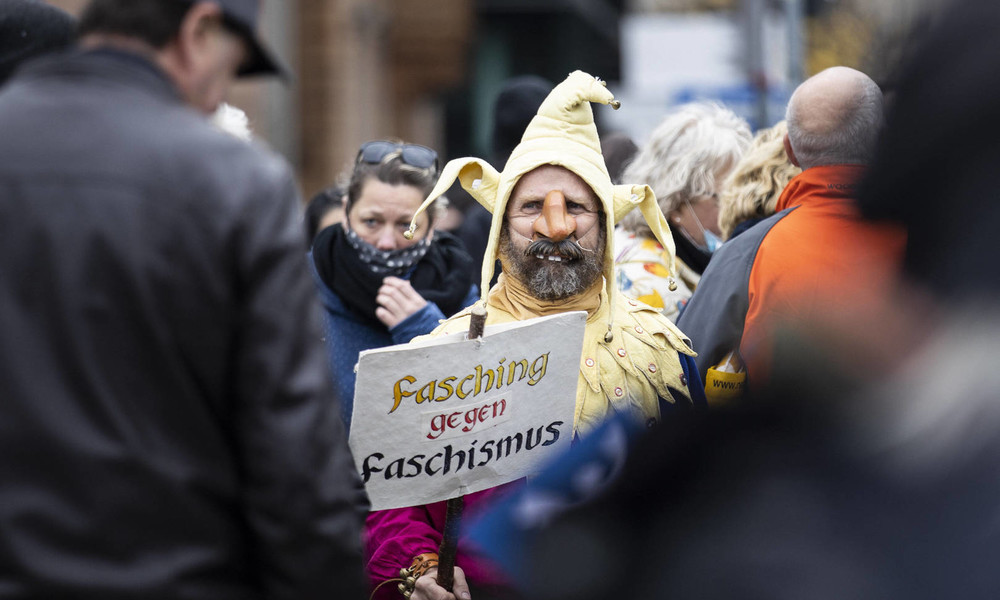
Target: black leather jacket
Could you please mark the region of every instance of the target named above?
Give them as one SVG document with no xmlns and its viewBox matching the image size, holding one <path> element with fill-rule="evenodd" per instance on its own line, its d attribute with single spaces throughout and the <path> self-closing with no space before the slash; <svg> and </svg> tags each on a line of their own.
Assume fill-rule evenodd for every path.
<svg viewBox="0 0 1000 600">
<path fill-rule="evenodd" d="M 218 131 L 184 104 L 163 72 L 136 56 L 100 49 L 29 64 L 0 94 L 0 598 L 203 598 L 212 600 L 262 598 L 364 598 L 360 538 L 367 501 L 357 476 L 331 390 L 314 287 L 307 271 L 294 181 L 284 161 Z"/>
</svg>

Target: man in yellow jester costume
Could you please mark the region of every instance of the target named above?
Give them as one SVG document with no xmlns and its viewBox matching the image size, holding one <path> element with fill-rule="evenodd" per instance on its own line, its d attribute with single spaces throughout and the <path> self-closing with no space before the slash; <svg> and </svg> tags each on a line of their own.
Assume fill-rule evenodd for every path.
<svg viewBox="0 0 1000 600">
<path fill-rule="evenodd" d="M 673 256 L 674 248 L 668 225 L 647 185 L 613 185 L 605 165 L 590 103 L 618 105 L 602 80 L 577 70 L 551 91 L 510 156 L 502 173 L 478 158 L 463 158 L 450 161 L 416 217 L 457 180 L 493 217 L 481 278 L 487 324 L 510 322 L 576 310 L 588 312 L 576 396 L 575 433 L 584 436 L 613 414 L 626 414 L 651 427 L 666 411 L 707 406 L 688 340 L 659 310 L 623 296 L 615 287 L 612 235 L 615 222 L 634 209 L 640 210 L 661 244 Z M 489 570 L 475 563 L 459 543 L 454 595 L 444 592 L 433 579 L 445 503 L 372 513 L 368 518 L 367 565 L 375 585 L 405 567 L 415 565 L 416 585 L 408 590 L 413 599 L 455 598 L 468 591 L 470 583 L 489 586 Z M 430 336 L 469 330 L 471 308 L 443 322 Z M 467 510 L 486 503 L 492 489 L 465 496 Z M 497 257 L 503 270 L 495 287 L 489 289 Z"/>
<path fill-rule="evenodd" d="M 577 394 L 575 428 L 583 435 L 613 413 L 630 413 L 650 424 L 659 420 L 663 409 L 700 403 L 698 387 L 692 362 L 684 359 L 695 355 L 683 333 L 654 309 L 624 296 L 615 287 L 612 235 L 614 224 L 633 209 L 639 209 L 672 259 L 674 252 L 669 227 L 648 185 L 613 185 L 605 165 L 590 103 L 617 105 L 603 81 L 577 70 L 553 89 L 526 130 L 521 142 L 513 151 L 502 174 L 481 159 L 465 158 L 450 161 L 445 168 L 427 203 L 446 191 L 456 180 L 494 216 L 482 272 L 482 278 L 488 325 L 577 310 L 588 312 Z M 470 309 L 447 320 L 430 335 L 468 330 Z M 496 286 L 489 289 L 496 257 L 500 259 L 503 271 Z"/>
</svg>

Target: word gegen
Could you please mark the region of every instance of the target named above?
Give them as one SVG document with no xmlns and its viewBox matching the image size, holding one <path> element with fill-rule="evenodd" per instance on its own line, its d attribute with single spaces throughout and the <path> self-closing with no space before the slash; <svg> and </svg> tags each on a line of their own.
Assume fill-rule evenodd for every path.
<svg viewBox="0 0 1000 600">
<path fill-rule="evenodd" d="M 530 364 L 526 358 L 505 364 L 507 358 L 501 358 L 496 369 L 486 369 L 481 365 L 477 365 L 473 372 L 461 378 L 457 376 L 449 376 L 439 380 L 432 380 L 417 386 L 417 379 L 409 375 L 403 377 L 395 382 L 393 393 L 393 405 L 388 414 L 395 412 L 403 399 L 415 396 L 415 403 L 420 404 L 426 402 L 442 402 L 454 396 L 463 399 L 503 387 L 506 373 L 506 385 L 509 386 L 526 378 L 529 386 L 535 386 L 546 374 L 549 352 L 534 359 Z"/>
<path fill-rule="evenodd" d="M 505 415 L 507 404 L 506 398 L 480 405 L 460 407 L 455 410 L 430 415 L 429 431 L 426 435 L 427 439 L 436 440 L 444 434 L 459 434 L 472 432 L 480 424 L 491 423 L 488 427 L 492 427 L 506 420 Z"/>
</svg>

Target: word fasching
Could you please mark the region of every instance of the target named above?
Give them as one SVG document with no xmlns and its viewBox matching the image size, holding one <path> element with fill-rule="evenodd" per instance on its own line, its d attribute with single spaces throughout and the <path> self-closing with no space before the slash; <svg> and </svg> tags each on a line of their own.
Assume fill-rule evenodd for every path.
<svg viewBox="0 0 1000 600">
<path fill-rule="evenodd" d="M 534 386 L 546 375 L 549 353 L 545 353 L 535 359 L 530 364 L 526 358 L 505 364 L 507 358 L 501 358 L 496 369 L 484 369 L 482 365 L 477 365 L 473 372 L 461 378 L 457 376 L 449 376 L 439 380 L 431 380 L 417 387 L 417 378 L 409 375 L 403 377 L 395 382 L 393 396 L 393 405 L 389 412 L 390 415 L 399 407 L 403 399 L 414 396 L 417 404 L 433 401 L 440 402 L 447 400 L 454 395 L 460 399 L 499 389 L 504 386 L 505 372 L 507 387 L 528 377 L 527 385 Z"/>
<path fill-rule="evenodd" d="M 381 472 L 386 480 L 455 473 L 463 469 L 470 470 L 479 467 L 483 467 L 509 456 L 520 453 L 522 448 L 527 451 L 555 444 L 560 436 L 559 426 L 563 425 L 564 421 L 556 421 L 548 425 L 530 428 L 523 434 L 519 432 L 496 440 L 487 440 L 477 447 L 479 440 L 473 440 L 466 449 L 457 450 L 450 444 L 446 445 L 441 452 L 428 456 L 422 453 L 409 457 L 396 458 L 384 464 L 385 456 L 380 453 L 373 453 L 366 457 L 362 464 L 363 483 L 367 483 L 373 474 Z"/>
</svg>

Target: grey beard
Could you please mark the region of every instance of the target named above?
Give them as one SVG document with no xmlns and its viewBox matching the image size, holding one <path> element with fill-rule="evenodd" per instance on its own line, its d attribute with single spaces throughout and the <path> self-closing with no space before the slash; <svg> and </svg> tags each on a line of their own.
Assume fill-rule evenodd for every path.
<svg viewBox="0 0 1000 600">
<path fill-rule="evenodd" d="M 595 265 L 589 258 L 582 261 L 575 261 L 569 265 L 549 264 L 537 269 L 532 269 L 528 280 L 523 282 L 534 297 L 547 301 L 565 299 L 579 294 L 590 288 L 601 274 L 600 265 Z"/>
<path fill-rule="evenodd" d="M 532 296 L 544 301 L 561 300 L 580 294 L 594 285 L 603 274 L 604 254 L 603 250 L 605 238 L 602 234 L 600 247 L 593 252 L 578 246 L 581 258 L 565 262 L 554 262 L 533 258 L 539 250 L 535 242 L 527 248 L 536 252 L 520 252 L 514 247 L 506 224 L 501 231 L 500 242 L 505 267 L 509 273 L 523 283 Z M 544 257 L 551 252 L 541 252 Z"/>
</svg>

